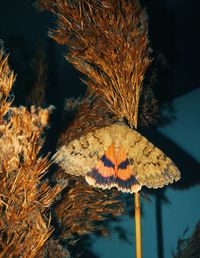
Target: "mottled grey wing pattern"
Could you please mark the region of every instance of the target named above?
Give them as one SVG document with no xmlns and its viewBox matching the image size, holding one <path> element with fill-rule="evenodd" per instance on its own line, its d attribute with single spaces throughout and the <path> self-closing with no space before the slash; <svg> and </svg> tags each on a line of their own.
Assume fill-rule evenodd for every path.
<svg viewBox="0 0 200 258">
<path fill-rule="evenodd" d="M 144 185 L 150 188 L 157 188 L 162 187 L 180 179 L 180 172 L 179 170 L 170 158 L 165 155 L 161 150 L 156 147 L 149 141 L 143 136 L 135 130 L 128 129 L 129 131 L 127 135 L 125 144 L 127 145 L 127 153 L 129 160 L 133 167 L 133 171 L 136 177 L 140 184 Z"/>
<path fill-rule="evenodd" d="M 59 164 L 63 170 L 67 173 L 78 176 L 82 175 L 86 175 L 90 170 L 94 168 L 98 160 L 102 157 L 104 153 L 111 144 L 112 140 L 109 135 L 109 131 L 104 128 L 95 131 L 70 142 L 66 145 L 61 146 L 54 156 L 55 162 Z"/>
</svg>

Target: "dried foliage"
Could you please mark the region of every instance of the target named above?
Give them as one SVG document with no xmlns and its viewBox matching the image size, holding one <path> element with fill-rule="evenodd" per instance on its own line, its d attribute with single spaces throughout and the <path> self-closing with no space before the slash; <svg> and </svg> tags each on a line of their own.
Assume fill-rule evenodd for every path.
<svg viewBox="0 0 200 258">
<path fill-rule="evenodd" d="M 106 230 L 100 222 L 110 217 L 121 215 L 123 212 L 123 204 L 116 198 L 119 197 L 119 193 L 116 189 L 111 191 L 104 191 L 95 188 L 91 188 L 85 181 L 84 177 L 76 177 L 68 175 L 61 170 L 57 173 L 56 178 L 63 178 L 63 176 L 67 177 L 69 181 L 66 191 L 62 199 L 55 209 L 58 220 L 60 231 L 61 237 L 65 239 L 71 240 L 71 244 L 76 237 L 90 233 L 90 232 L 99 231 L 104 234 L 106 234 Z"/>
<path fill-rule="evenodd" d="M 50 34 L 57 42 L 68 46 L 69 52 L 66 56 L 67 60 L 73 64 L 80 71 L 87 76 L 83 81 L 105 99 L 110 109 L 116 114 L 118 118 L 125 118 L 131 126 L 137 127 L 139 98 L 141 93 L 144 74 L 150 62 L 148 46 L 147 25 L 146 16 L 138 1 L 110 0 L 97 1 L 93 0 L 88 1 L 82 0 L 70 1 L 72 0 L 40 0 L 37 2 L 40 9 L 46 9 L 54 14 L 58 17 L 56 29 L 52 30 Z"/>
<path fill-rule="evenodd" d="M 42 252 L 40 256 L 36 256 L 39 258 L 39 257 L 56 258 L 54 257 L 61 258 L 71 258 L 71 257 L 67 249 L 60 244 L 59 240 L 50 239 L 50 242 L 49 240 L 48 245 L 44 253 Z"/>
<path fill-rule="evenodd" d="M 59 145 L 63 145 L 68 143 L 68 142 L 80 137 L 81 136 L 90 132 L 94 131 L 99 128 L 102 128 L 115 122 L 118 120 L 117 116 L 111 112 L 111 111 L 105 103 L 104 100 L 94 93 L 88 92 L 83 100 L 71 100 L 73 99 L 66 100 L 65 106 L 67 106 L 66 113 L 72 111 L 75 107 L 76 111 L 77 111 L 74 118 L 67 129 L 64 123 L 63 130 L 60 136 L 60 140 Z M 63 120 L 65 120 L 65 116 L 64 118 Z M 71 106 L 71 110 L 70 109 Z"/>
<path fill-rule="evenodd" d="M 59 239 L 65 239 L 73 241 L 75 236 L 98 230 L 105 233 L 105 229 L 98 222 L 103 220 L 112 215 L 115 216 L 121 214 L 123 210 L 123 206 L 120 201 L 116 199 L 119 194 L 115 191 L 104 192 L 90 187 L 84 182 L 83 178 L 75 178 L 59 171 L 54 175 L 54 179 L 56 186 L 52 189 L 47 182 L 41 182 L 41 178 L 48 169 L 50 165 L 47 157 L 41 157 L 40 152 L 43 142 L 41 138 L 41 134 L 44 128 L 48 123 L 49 114 L 50 110 L 32 107 L 29 112 L 25 107 L 17 108 L 8 108 L 4 112 L 8 111 L 8 115 L 2 119 L 0 127 L 0 180 L 1 184 L 0 199 L 0 226 L 1 230 L 0 237 L 0 247 L 1 257 L 23 256 L 38 257 L 70 257 L 69 253 L 61 244 L 59 240 L 48 240 L 53 230 L 50 224 L 51 217 L 47 209 L 55 199 L 57 195 L 69 180 L 69 184 L 63 197 L 56 206 L 55 211 L 58 224 L 57 230 L 60 231 Z M 96 99 L 92 94 L 82 103 L 82 111 L 77 116 L 84 120 L 82 116 L 86 110 L 90 109 Z M 76 137 L 79 128 L 73 131 L 66 137 Z M 101 111 L 103 116 L 104 112 L 109 108 L 103 104 Z M 6 90 L 1 87 L 2 93 Z M 108 116 L 113 116 L 109 111 Z M 84 127 L 87 128 L 87 120 Z M 4 103 L 0 106 L 3 107 Z"/>
<path fill-rule="evenodd" d="M 139 126 L 148 126 L 157 122 L 159 118 L 159 109 L 157 100 L 154 95 L 151 85 L 147 85 L 147 86 L 143 88 L 143 92 L 142 92 L 139 104 L 139 108 L 138 123 Z"/>
<path fill-rule="evenodd" d="M 200 222 L 198 222 L 193 233 L 192 234 L 190 238 L 184 239 L 180 239 L 178 240 L 177 249 L 177 253 L 173 255 L 173 258 L 199 258 L 200 256 Z"/>
<path fill-rule="evenodd" d="M 0 231 L 0 257 L 36 257 L 39 252 L 45 245 L 53 230 L 52 226 L 50 225 L 51 219 L 49 208 L 55 198 L 65 185 L 55 185 L 52 189 L 47 181 L 41 181 L 41 179 L 48 169 L 50 165 L 47 157 L 41 156 L 40 152 L 43 142 L 41 135 L 43 128 L 47 126 L 50 110 L 32 107 L 29 112 L 25 107 L 17 108 L 10 108 L 10 102 L 7 102 L 10 90 L 15 77 L 8 67 L 7 57 L 3 57 L 3 52 L 0 61 L 0 91 L 2 95 L 0 104 L 1 110 L 0 135 Z"/>
<path fill-rule="evenodd" d="M 110 110 L 103 99 L 93 92 L 87 92 L 83 99 L 79 98 L 76 99 L 72 98 L 66 99 L 64 107 L 64 112 L 62 124 L 63 126 L 62 132 L 59 139 L 59 145 L 67 144 L 67 142 L 79 137 L 89 132 L 93 132 L 97 129 L 103 128 L 116 122 L 120 119 Z M 140 108 L 138 123 L 138 125 L 142 127 L 147 126 L 154 123 L 158 120 L 158 104 L 153 92 L 150 86 L 144 88 L 141 96 L 139 109 Z M 69 114 L 72 114 L 72 120 L 69 125 L 66 126 L 66 121 L 70 118 Z"/>
<path fill-rule="evenodd" d="M 8 111 L 12 102 L 12 101 L 9 94 L 11 90 L 13 84 L 15 80 L 15 76 L 13 71 L 11 71 L 8 65 L 8 56 L 5 56 L 4 53 L 3 49 L 0 49 L 0 105 L 0 122 L 1 122 L 3 117 Z"/>
</svg>

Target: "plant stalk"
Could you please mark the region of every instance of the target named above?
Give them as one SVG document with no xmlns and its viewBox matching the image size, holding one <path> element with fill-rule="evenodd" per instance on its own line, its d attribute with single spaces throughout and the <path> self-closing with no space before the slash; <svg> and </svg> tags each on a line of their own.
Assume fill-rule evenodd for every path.
<svg viewBox="0 0 200 258">
<path fill-rule="evenodd" d="M 140 201 L 140 194 L 139 192 L 134 194 L 135 208 L 135 231 L 136 247 L 136 258 L 142 258 L 142 250 L 141 233 L 141 218 Z"/>
</svg>

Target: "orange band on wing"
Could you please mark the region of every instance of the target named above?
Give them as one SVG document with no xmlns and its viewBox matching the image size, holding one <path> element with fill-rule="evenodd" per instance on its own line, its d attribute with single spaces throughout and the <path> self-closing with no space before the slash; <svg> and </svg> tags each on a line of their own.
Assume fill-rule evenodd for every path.
<svg viewBox="0 0 200 258">
<path fill-rule="evenodd" d="M 101 159 L 101 160 L 98 161 L 96 166 L 95 167 L 96 170 L 100 171 L 102 176 L 105 177 L 115 176 L 115 172 L 113 167 L 111 166 L 106 166 L 105 164 L 105 160 L 104 155 Z"/>
<path fill-rule="evenodd" d="M 127 168 L 119 168 L 119 165 L 118 168 L 116 175 L 118 177 L 122 180 L 126 181 L 127 180 L 132 176 L 130 175 L 134 175 L 133 174 L 132 168 L 130 164 L 129 164 L 125 167 Z"/>
<path fill-rule="evenodd" d="M 94 169 L 86 175 L 86 180 L 89 184 L 105 189 L 109 189 L 115 186 L 120 190 L 124 192 L 128 192 L 133 193 L 137 192 L 141 189 L 141 185 L 138 182 L 133 174 L 132 168 L 130 164 L 128 159 L 126 158 L 126 154 L 122 146 L 117 147 L 117 151 L 113 143 L 106 152 L 98 162 Z"/>
</svg>

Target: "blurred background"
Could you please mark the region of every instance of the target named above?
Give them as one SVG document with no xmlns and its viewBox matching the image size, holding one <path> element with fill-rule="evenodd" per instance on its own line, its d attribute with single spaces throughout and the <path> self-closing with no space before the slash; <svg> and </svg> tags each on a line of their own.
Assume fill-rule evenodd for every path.
<svg viewBox="0 0 200 258">
<path fill-rule="evenodd" d="M 200 129 L 200 67 L 199 63 L 200 57 L 200 2 L 196 0 L 142 0 L 142 5 L 146 8 L 149 18 L 149 36 L 154 58 L 151 68 L 156 70 L 156 79 L 153 87 L 161 109 L 161 118 L 157 124 L 147 129 L 141 129 L 144 135 L 164 151 L 168 156 L 172 158 L 179 168 L 183 179 L 173 185 L 159 190 L 150 191 L 144 190 L 150 200 L 142 199 L 142 224 L 143 252 L 144 258 L 168 258 L 173 257 L 172 251 L 176 254 L 180 251 L 182 240 L 190 236 L 200 218 L 200 207 L 199 203 L 200 189 L 200 139 L 199 135 Z M 46 12 L 39 13 L 29 0 L 0 0 L 0 37 L 4 42 L 6 51 L 10 53 L 10 65 L 17 75 L 17 80 L 14 87 L 15 105 L 31 105 L 30 97 L 35 79 L 38 66 L 37 58 L 40 57 L 46 69 L 44 73 L 46 84 L 43 106 L 55 105 L 57 114 L 62 112 L 64 102 L 67 97 L 76 97 L 84 95 L 85 87 L 80 81 L 81 74 L 74 69 L 64 58 L 66 48 L 58 45 L 48 37 L 48 29 L 54 26 L 55 18 Z M 88 250 L 83 253 L 81 257 L 96 257 L 109 258 L 134 257 L 135 253 L 133 210 L 133 196 L 123 195 L 124 200 L 127 204 L 127 214 L 110 224 L 111 233 L 108 239 L 93 235 L 84 239 L 82 243 Z"/>
</svg>

